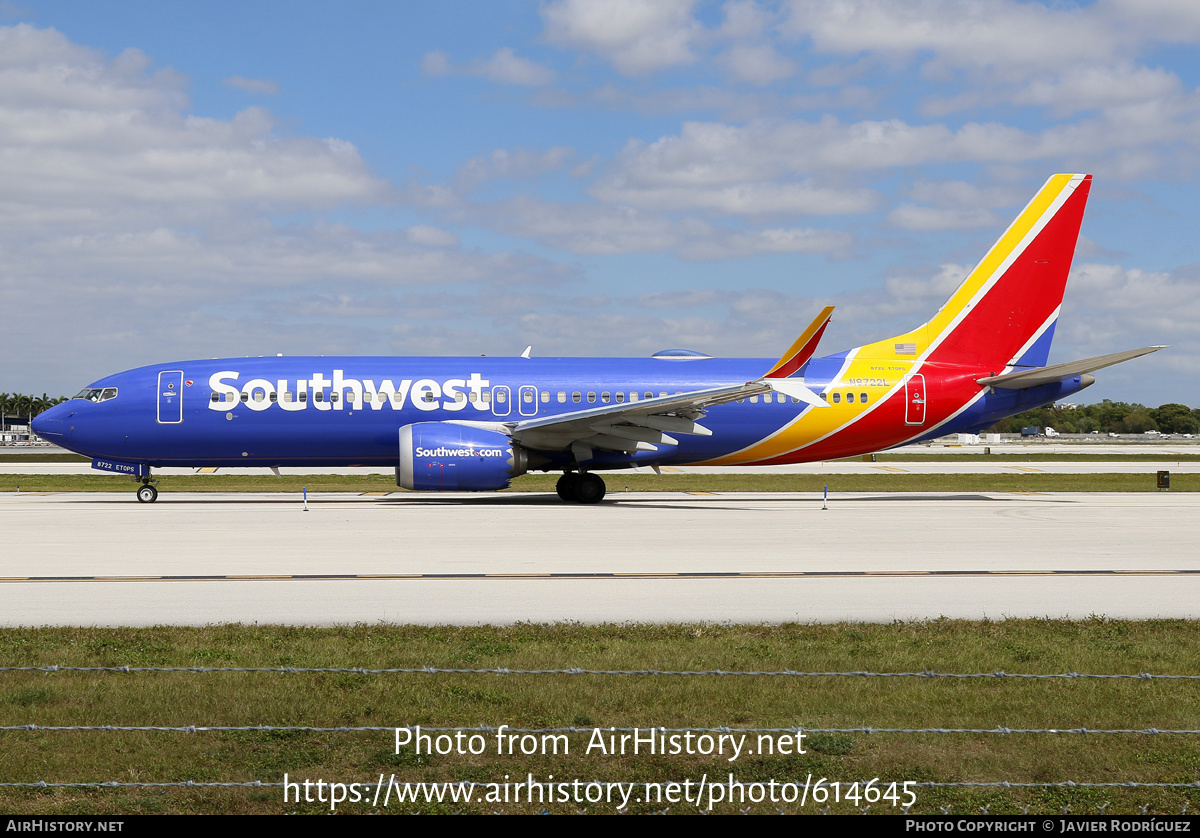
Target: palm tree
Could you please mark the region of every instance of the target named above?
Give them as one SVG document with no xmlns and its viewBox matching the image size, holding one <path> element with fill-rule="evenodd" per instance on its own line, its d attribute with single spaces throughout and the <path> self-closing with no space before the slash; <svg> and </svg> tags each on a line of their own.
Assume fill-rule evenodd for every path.
<svg viewBox="0 0 1200 838">
<path fill-rule="evenodd" d="M 0 433 L 7 431 L 7 417 L 13 417 L 18 420 L 25 419 L 31 427 L 32 419 L 49 408 L 66 401 L 67 397 L 51 398 L 44 392 L 40 397 L 32 394 L 0 393 Z"/>
<path fill-rule="evenodd" d="M 16 394 L 12 402 L 11 406 L 16 416 L 20 417 L 28 413 L 32 400 L 30 396 L 23 394 Z"/>
</svg>

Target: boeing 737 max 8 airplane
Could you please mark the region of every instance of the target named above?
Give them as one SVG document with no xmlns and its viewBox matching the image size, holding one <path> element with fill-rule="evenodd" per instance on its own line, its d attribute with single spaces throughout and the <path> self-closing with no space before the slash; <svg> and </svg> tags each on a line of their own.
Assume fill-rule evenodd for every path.
<svg viewBox="0 0 1200 838">
<path fill-rule="evenodd" d="M 277 357 L 187 361 L 143 367 L 104 378 L 34 419 L 33 430 L 44 439 L 93 458 L 93 468 L 131 476 L 141 502 L 157 499 L 152 467 L 395 466 L 398 486 L 422 491 L 496 491 L 527 471 L 562 471 L 557 493 L 566 501 L 596 503 L 606 492 L 598 471 L 643 466 L 786 464 L 854 456 L 955 432 L 978 431 L 1007 416 L 1071 395 L 1093 383 L 1092 371 L 1162 348 L 1149 347 L 1063 364 L 1045 366 L 1091 182 L 1091 175 L 1058 174 L 1049 180 L 932 319 L 908 333 L 820 358 L 814 352 L 834 309 L 827 307 L 777 362 L 770 359 L 716 358 L 677 349 L 642 358 L 421 357 Z"/>
</svg>

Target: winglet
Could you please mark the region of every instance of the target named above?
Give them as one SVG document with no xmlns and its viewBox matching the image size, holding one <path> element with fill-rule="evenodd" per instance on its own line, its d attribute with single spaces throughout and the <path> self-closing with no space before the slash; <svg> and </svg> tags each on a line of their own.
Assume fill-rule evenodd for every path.
<svg viewBox="0 0 1200 838">
<path fill-rule="evenodd" d="M 532 346 L 530 345 L 522 352 L 520 357 L 526 359 L 531 359 L 531 354 Z"/>
<path fill-rule="evenodd" d="M 834 306 L 827 306 L 821 312 L 771 369 L 763 377 L 768 379 L 777 378 L 785 378 L 793 374 L 813 356 L 834 309 Z"/>
</svg>

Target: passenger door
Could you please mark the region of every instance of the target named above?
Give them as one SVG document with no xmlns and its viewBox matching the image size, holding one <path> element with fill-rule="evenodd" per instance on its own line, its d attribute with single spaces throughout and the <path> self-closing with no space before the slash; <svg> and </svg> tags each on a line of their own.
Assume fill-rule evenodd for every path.
<svg viewBox="0 0 1200 838">
<path fill-rule="evenodd" d="M 158 378 L 157 420 L 158 424 L 177 424 L 182 422 L 182 405 L 183 371 L 160 371 Z"/>
</svg>

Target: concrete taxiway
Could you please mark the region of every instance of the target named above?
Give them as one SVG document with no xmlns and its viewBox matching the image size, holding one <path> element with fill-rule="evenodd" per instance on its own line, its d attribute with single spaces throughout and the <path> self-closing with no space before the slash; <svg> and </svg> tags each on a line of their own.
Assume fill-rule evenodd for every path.
<svg viewBox="0 0 1200 838">
<path fill-rule="evenodd" d="M 310 497 L 307 513 L 295 495 L 166 493 L 154 505 L 138 504 L 130 494 L 0 494 L 0 524 L 6 543 L 0 566 L 0 625 L 134 625 L 248 622 L 322 625 L 359 622 L 456 623 L 651 621 L 811 622 L 937 618 L 1082 617 L 1094 614 L 1128 618 L 1200 617 L 1200 494 L 859 494 L 831 496 L 828 510 L 814 494 L 612 493 L 599 506 L 566 505 L 553 496 L 533 494 L 361 495 L 333 494 Z"/>
<path fill-rule="evenodd" d="M 1178 473 L 1200 473 L 1200 461 L 1173 459 L 1167 454 L 1160 454 L 1152 461 L 1045 461 L 1003 459 L 958 461 L 954 460 L 854 461 L 833 461 L 774 466 L 663 467 L 664 473 L 701 474 L 852 474 L 983 474 L 1048 473 L 1061 474 L 1138 473 L 1153 476 L 1159 469 Z M 101 475 L 105 473 L 91 468 L 89 463 L 11 463 L 0 460 L 0 474 L 57 475 Z M 394 467 L 284 467 L 281 472 L 287 475 L 344 474 L 349 475 L 394 474 Z M 268 468 L 198 469 L 192 468 L 155 468 L 154 473 L 159 476 L 216 474 L 229 475 L 271 476 L 273 472 Z M 652 469 L 643 467 L 603 473 L 610 487 L 619 489 L 621 476 L 627 474 L 653 474 Z"/>
</svg>

